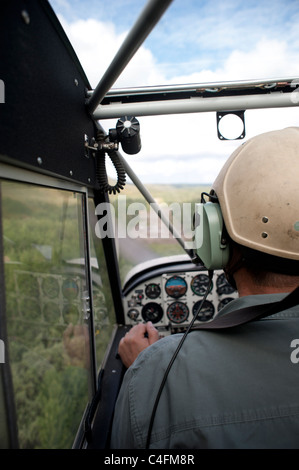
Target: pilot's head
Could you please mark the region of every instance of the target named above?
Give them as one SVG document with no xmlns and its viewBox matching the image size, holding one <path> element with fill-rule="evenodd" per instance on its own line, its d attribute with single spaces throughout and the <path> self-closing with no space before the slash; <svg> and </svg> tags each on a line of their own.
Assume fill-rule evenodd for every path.
<svg viewBox="0 0 299 470">
<path fill-rule="evenodd" d="M 217 195 L 226 231 L 231 244 L 240 254 L 238 262 L 245 261 L 254 267 L 275 272 L 299 275 L 299 128 L 291 127 L 281 130 L 269 132 L 256 136 L 240 146 L 227 161 L 212 186 L 212 191 Z M 232 271 L 238 267 L 230 259 L 228 265 Z"/>
</svg>

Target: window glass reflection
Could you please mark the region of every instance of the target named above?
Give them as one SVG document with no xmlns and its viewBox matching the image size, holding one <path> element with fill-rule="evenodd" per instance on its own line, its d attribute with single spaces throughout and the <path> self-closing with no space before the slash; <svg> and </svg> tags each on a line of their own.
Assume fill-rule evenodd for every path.
<svg viewBox="0 0 299 470">
<path fill-rule="evenodd" d="M 90 381 L 90 348 L 89 317 L 86 302 L 88 287 L 86 276 L 83 223 L 82 219 L 84 194 L 12 182 L 1 182 L 6 294 L 6 317 L 8 336 L 8 345 L 12 371 L 20 448 L 70 448 L 72 444 L 86 406 L 90 398 L 88 393 Z"/>
</svg>

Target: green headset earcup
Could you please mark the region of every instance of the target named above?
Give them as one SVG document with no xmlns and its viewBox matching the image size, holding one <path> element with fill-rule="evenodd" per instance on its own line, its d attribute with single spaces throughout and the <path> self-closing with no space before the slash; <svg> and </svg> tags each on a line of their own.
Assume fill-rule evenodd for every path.
<svg viewBox="0 0 299 470">
<path fill-rule="evenodd" d="M 218 203 L 206 202 L 208 203 L 199 203 L 195 205 L 195 225 L 194 229 L 195 235 L 195 251 L 202 262 L 207 269 L 223 269 L 228 262 L 230 249 L 228 243 L 223 241 L 222 237 L 223 233 L 223 219 L 220 207 Z"/>
</svg>

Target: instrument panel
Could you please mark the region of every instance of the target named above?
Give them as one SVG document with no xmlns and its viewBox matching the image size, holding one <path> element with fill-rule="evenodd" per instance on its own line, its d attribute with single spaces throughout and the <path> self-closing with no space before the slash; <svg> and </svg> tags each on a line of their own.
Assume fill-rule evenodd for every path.
<svg viewBox="0 0 299 470">
<path fill-rule="evenodd" d="M 236 291 L 227 281 L 223 271 L 215 271 L 213 277 L 212 285 L 200 311 L 199 309 L 209 284 L 209 279 L 207 271 L 193 271 L 187 272 L 165 273 L 147 280 L 136 285 L 124 298 L 125 319 L 127 325 L 134 325 L 140 322 L 144 322 L 151 321 L 157 329 L 168 331 L 172 333 L 184 330 L 189 324 L 194 315 L 198 315 L 196 322 L 205 322 L 210 320 L 215 317 L 222 307 L 239 296 Z"/>
</svg>

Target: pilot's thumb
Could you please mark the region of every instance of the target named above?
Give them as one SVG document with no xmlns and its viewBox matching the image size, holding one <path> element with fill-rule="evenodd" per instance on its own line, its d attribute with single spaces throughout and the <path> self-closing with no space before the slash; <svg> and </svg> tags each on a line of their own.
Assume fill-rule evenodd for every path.
<svg viewBox="0 0 299 470">
<path fill-rule="evenodd" d="M 152 344 L 157 341 L 158 341 L 159 337 L 159 334 L 157 329 L 153 326 L 152 322 L 148 322 L 146 326 L 147 326 L 148 339 L 150 344 Z"/>
</svg>

